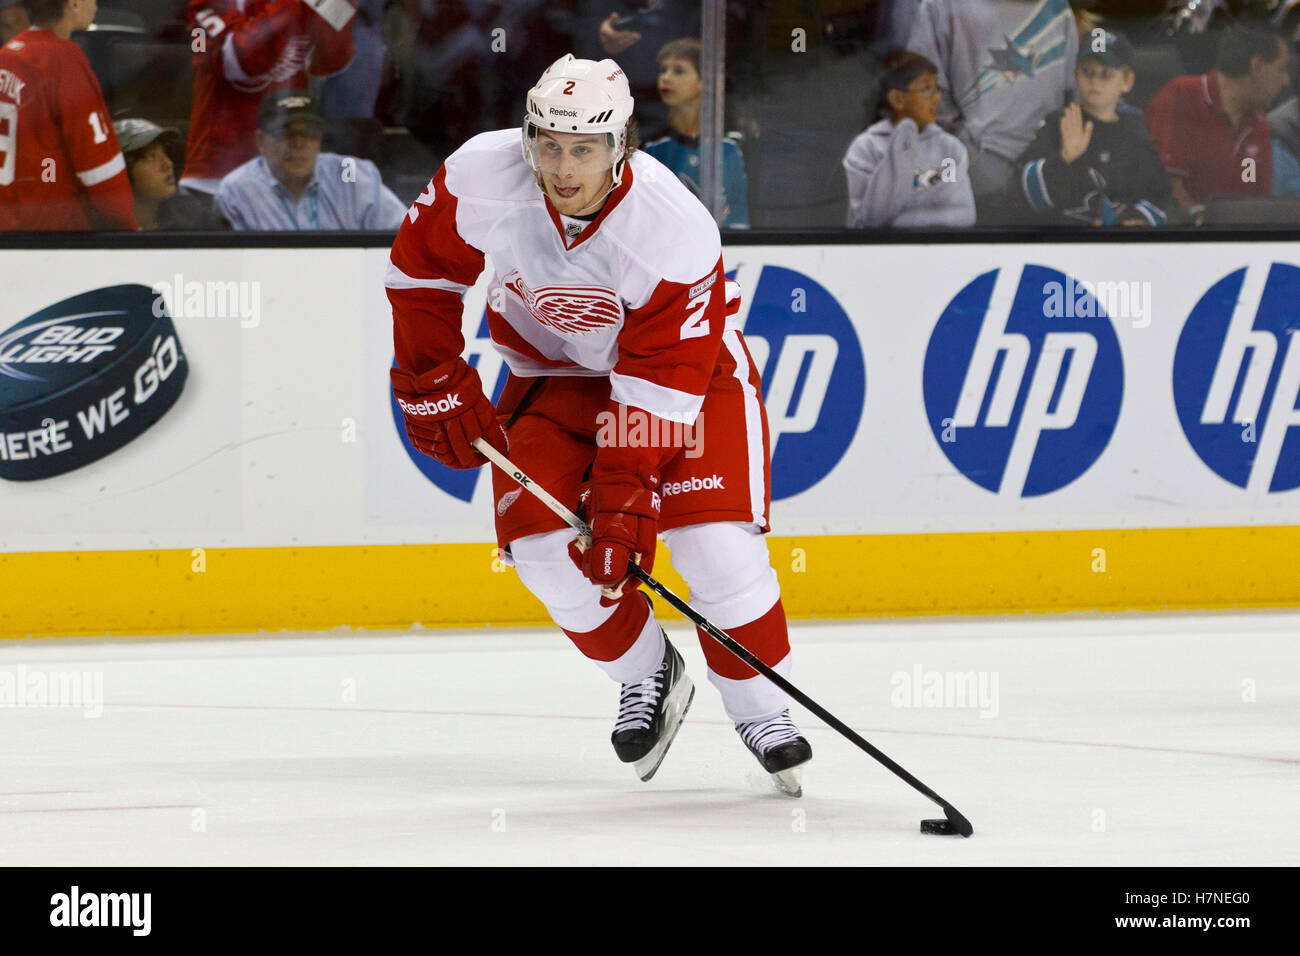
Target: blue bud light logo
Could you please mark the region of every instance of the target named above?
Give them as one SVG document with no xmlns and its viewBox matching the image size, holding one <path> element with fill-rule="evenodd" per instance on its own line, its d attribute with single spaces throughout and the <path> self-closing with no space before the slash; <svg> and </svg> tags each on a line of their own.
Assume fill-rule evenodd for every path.
<svg viewBox="0 0 1300 956">
<path fill-rule="evenodd" d="M 860 424 L 865 400 L 865 372 L 861 346 L 848 316 L 831 294 L 807 276 L 787 268 L 764 266 L 749 304 L 743 336 L 762 378 L 772 454 L 772 498 L 787 498 L 807 490 L 827 476 L 847 452 Z M 410 459 L 433 484 L 459 500 L 469 502 L 485 469 L 453 470 L 416 451 L 406 437 L 402 412 L 394 399 L 389 401 L 394 423 Z M 494 403 L 501 397 L 509 371 L 491 343 L 485 312 L 475 338 L 468 343 L 466 358 L 477 370 Z"/>
<path fill-rule="evenodd" d="M 752 294 L 743 333 L 750 352 L 761 375 L 764 402 L 767 410 L 772 457 L 771 474 L 774 501 L 804 492 L 829 475 L 847 451 L 860 425 L 865 402 L 866 378 L 862 349 L 850 318 L 833 296 L 823 287 L 802 273 L 784 267 L 765 265 Z"/>
<path fill-rule="evenodd" d="M 1300 325 L 1300 268 L 1275 262 L 1271 267 L 1253 266 L 1235 271 L 1211 287 L 1194 307 L 1180 335 L 1173 366 L 1174 401 L 1182 428 L 1195 453 L 1217 475 L 1239 488 L 1271 492 L 1287 491 L 1300 486 L 1300 349 L 1295 332 Z"/>
<path fill-rule="evenodd" d="M 1032 497 L 1057 491 L 1082 475 L 1100 457 L 1113 435 L 1123 396 L 1123 362 L 1113 325 L 1089 289 L 1057 270 L 1026 264 L 1016 285 L 1013 271 L 999 268 L 977 277 L 956 296 L 940 318 L 930 338 L 923 369 L 924 402 L 931 429 L 946 457 L 970 480 L 993 493 L 1015 497 Z"/>
</svg>

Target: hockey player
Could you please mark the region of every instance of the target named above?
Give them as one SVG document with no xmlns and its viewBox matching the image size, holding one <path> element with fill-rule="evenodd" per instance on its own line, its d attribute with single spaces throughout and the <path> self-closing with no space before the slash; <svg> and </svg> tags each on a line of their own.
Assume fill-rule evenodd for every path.
<svg viewBox="0 0 1300 956">
<path fill-rule="evenodd" d="M 193 60 L 194 93 L 182 188 L 215 196 L 222 177 L 258 155 L 256 140 L 258 109 L 264 96 L 284 88 L 306 88 L 308 76 L 329 76 L 345 70 L 354 56 L 351 18 L 338 30 L 302 0 L 189 0 L 189 19 L 202 42 L 196 42 Z"/>
<path fill-rule="evenodd" d="M 791 658 L 783 606 L 764 540 L 770 503 L 768 433 L 757 371 L 734 320 L 740 289 L 724 277 L 719 231 L 706 210 L 674 174 L 637 150 L 628 81 L 614 60 L 588 61 L 565 55 L 550 66 L 527 95 L 524 129 L 477 135 L 450 156 L 409 212 L 394 243 L 386 283 L 394 314 L 396 363 L 390 377 L 412 444 L 453 469 L 486 464 L 471 443 L 482 436 L 559 499 L 582 507 L 593 532 L 588 543 L 500 471 L 492 470 L 497 534 L 523 581 L 580 651 L 622 686 L 612 741 L 617 755 L 648 781 L 663 758 L 695 693 L 682 660 L 630 580 L 630 561 L 650 571 L 660 531 L 696 607 L 783 676 L 790 672 Z M 811 757 L 811 747 L 789 718 L 785 694 L 701 633 L 709 676 L 744 742 L 782 788 L 797 794 L 797 767 Z M 493 259 L 487 314 L 491 337 L 511 372 L 496 408 L 483 393 L 478 373 L 463 359 L 462 295 L 479 277 L 487 254 Z"/>
<path fill-rule="evenodd" d="M 97 0 L 24 0 L 33 24 L 0 48 L 0 231 L 82 231 L 97 228 L 132 231 L 138 228 L 133 209 L 133 198 L 125 161 L 111 125 L 103 93 L 84 52 L 69 36 L 92 25 L 97 11 Z"/>
</svg>

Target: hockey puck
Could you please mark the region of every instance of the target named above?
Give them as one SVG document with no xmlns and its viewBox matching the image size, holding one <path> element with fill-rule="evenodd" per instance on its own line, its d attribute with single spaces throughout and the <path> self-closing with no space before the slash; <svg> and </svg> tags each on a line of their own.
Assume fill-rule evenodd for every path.
<svg viewBox="0 0 1300 956">
<path fill-rule="evenodd" d="M 939 819 L 923 819 L 920 824 L 920 832 L 928 834 L 941 835 L 958 835 L 957 829 L 946 819 L 941 818 Z"/>
<path fill-rule="evenodd" d="M 84 466 L 113 453 L 146 431 L 178 400 L 187 376 L 187 363 L 171 319 L 160 296 L 144 285 L 122 285 L 91 291 L 57 303 L 0 332 L 0 479 L 27 481 L 53 477 Z"/>
</svg>

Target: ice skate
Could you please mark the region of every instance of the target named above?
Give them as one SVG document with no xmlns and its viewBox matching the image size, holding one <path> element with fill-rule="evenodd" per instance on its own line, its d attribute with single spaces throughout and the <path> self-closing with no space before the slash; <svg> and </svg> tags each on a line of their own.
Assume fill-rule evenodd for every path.
<svg viewBox="0 0 1300 956">
<path fill-rule="evenodd" d="M 774 785 L 783 792 L 795 797 L 801 796 L 801 766 L 812 758 L 811 746 L 794 725 L 787 710 L 776 716 L 755 721 L 736 724 L 736 729 L 743 741 L 766 771 L 771 774 Z"/>
<path fill-rule="evenodd" d="M 621 685 L 619 713 L 611 739 L 616 753 L 621 761 L 632 764 L 641 781 L 647 781 L 654 776 L 677 732 L 694 696 L 693 682 L 686 674 L 681 656 L 665 636 L 664 657 L 655 673 L 641 681 Z"/>
</svg>

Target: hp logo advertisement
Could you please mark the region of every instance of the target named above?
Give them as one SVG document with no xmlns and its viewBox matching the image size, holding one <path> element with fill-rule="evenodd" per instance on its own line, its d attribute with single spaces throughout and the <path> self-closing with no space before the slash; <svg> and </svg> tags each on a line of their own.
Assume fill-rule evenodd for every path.
<svg viewBox="0 0 1300 956">
<path fill-rule="evenodd" d="M 806 275 L 787 268 L 765 264 L 752 291 L 744 290 L 748 304 L 743 336 L 762 378 L 772 454 L 772 499 L 788 498 L 807 490 L 828 476 L 845 455 L 861 423 L 865 400 L 866 378 L 862 348 L 848 314 L 826 289 Z M 460 501 L 471 502 L 479 480 L 488 481 L 485 469 L 462 471 L 450 469 L 415 451 L 406 438 L 402 414 L 395 400 L 390 400 L 393 424 L 411 461 L 430 482 Z M 476 368 L 494 403 L 500 398 L 509 371 L 491 344 L 485 311 L 475 337 L 467 342 L 466 360 Z"/>
<path fill-rule="evenodd" d="M 937 443 L 952 464 L 974 483 L 1004 497 L 1027 498 L 1056 492 L 1081 476 L 1104 452 L 1114 433 L 1124 393 L 1124 372 L 1118 339 L 1111 322 L 1091 292 L 1060 271 L 1030 264 L 1017 276 L 1012 269 L 998 269 L 979 276 L 958 293 L 941 316 L 931 336 L 923 366 L 923 391 L 927 417 Z M 1065 309 L 1053 308 L 1064 292 L 1070 299 Z"/>
<path fill-rule="evenodd" d="M 1218 476 L 1240 488 L 1263 492 L 1282 492 L 1300 487 L 1300 354 L 1296 331 L 1300 324 L 1300 268 L 1275 262 L 1271 267 L 1255 266 L 1235 271 L 1210 288 L 1194 307 L 1181 333 L 1174 359 L 1173 386 L 1175 405 L 1182 429 L 1195 453 Z"/>
</svg>

